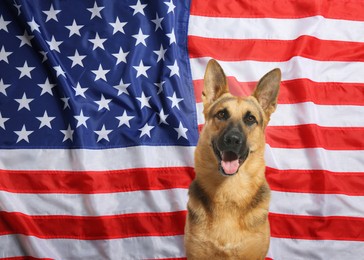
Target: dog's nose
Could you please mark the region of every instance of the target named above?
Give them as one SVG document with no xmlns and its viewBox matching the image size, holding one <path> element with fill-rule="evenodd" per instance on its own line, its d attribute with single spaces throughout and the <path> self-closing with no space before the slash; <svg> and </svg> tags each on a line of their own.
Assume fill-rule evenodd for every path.
<svg viewBox="0 0 364 260">
<path fill-rule="evenodd" d="M 230 132 L 224 136 L 224 141 L 225 145 L 230 146 L 238 145 L 242 144 L 242 135 L 238 132 Z"/>
<path fill-rule="evenodd" d="M 246 140 L 244 139 L 246 139 L 243 133 L 237 129 L 230 129 L 232 130 L 226 132 L 223 136 L 222 141 L 222 145 L 220 145 L 221 150 L 227 150 L 236 152 L 240 151 Z"/>
</svg>

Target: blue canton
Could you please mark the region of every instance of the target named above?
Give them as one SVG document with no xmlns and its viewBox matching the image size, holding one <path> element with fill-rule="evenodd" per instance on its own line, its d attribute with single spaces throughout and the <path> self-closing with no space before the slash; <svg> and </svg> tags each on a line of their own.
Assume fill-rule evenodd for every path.
<svg viewBox="0 0 364 260">
<path fill-rule="evenodd" d="M 0 148 L 87 148 L 92 149 L 133 146 L 138 145 L 196 145 L 198 136 L 195 102 L 187 49 L 187 32 L 189 12 L 189 1 L 165 0 L 158 1 L 136 0 L 124 1 L 103 0 L 62 1 L 28 0 L 0 1 Z"/>
</svg>

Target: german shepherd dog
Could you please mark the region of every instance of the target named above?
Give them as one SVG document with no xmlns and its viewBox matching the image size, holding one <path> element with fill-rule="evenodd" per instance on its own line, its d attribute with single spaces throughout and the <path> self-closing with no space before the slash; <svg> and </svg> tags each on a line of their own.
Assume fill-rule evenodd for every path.
<svg viewBox="0 0 364 260">
<path fill-rule="evenodd" d="M 210 60 L 207 66 L 204 78 L 204 87 L 202 95 L 205 121 L 195 152 L 195 170 L 196 176 L 189 188 L 189 199 L 187 205 L 188 212 L 185 229 L 185 244 L 187 259 L 244 259 L 249 260 L 264 259 L 268 251 L 270 239 L 270 231 L 268 219 L 270 196 L 270 189 L 265 178 L 265 163 L 264 159 L 265 141 L 265 130 L 271 115 L 276 109 L 277 99 L 281 77 L 280 69 L 275 69 L 266 74 L 259 82 L 251 96 L 245 97 L 236 97 L 229 93 L 226 76 L 218 63 L 214 60 Z"/>
</svg>

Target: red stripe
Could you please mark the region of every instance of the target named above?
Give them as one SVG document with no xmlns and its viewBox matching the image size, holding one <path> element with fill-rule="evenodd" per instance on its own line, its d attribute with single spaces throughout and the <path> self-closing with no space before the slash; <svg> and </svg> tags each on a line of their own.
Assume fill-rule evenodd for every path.
<svg viewBox="0 0 364 260">
<path fill-rule="evenodd" d="M 311 124 L 309 125 L 285 126 L 268 126 L 266 133 L 266 141 L 271 147 L 280 148 L 314 148 L 318 147 L 330 150 L 364 150 L 364 137 L 363 139 L 364 128 L 358 127 L 323 127 Z"/>
<path fill-rule="evenodd" d="M 326 61 L 364 61 L 364 43 L 339 41 L 322 40 L 309 36 L 302 36 L 294 40 L 257 40 L 259 39 L 248 40 L 204 38 L 195 36 L 188 36 L 188 46 L 190 58 L 211 57 L 223 61 L 233 61 L 248 60 L 281 62 L 290 60 L 293 56 L 299 56 L 315 60 Z"/>
<path fill-rule="evenodd" d="M 359 20 L 364 21 L 364 14 L 362 11 L 364 7 L 364 2 L 355 0 L 343 1 L 333 1 L 329 0 L 315 1 L 300 0 L 292 1 L 272 0 L 268 1 L 264 0 L 244 1 L 218 0 L 220 1 L 192 1 L 190 11 L 192 15 L 208 16 L 215 17 L 235 17 L 258 18 L 262 18 L 266 17 L 271 18 L 301 18 L 311 16 L 320 15 L 328 18 L 354 20 Z"/>
<path fill-rule="evenodd" d="M 305 239 L 316 240 L 336 240 L 359 241 L 364 241 L 364 218 L 350 217 L 327 217 L 309 216 L 287 215 L 270 213 L 269 217 L 271 229 L 271 236 L 279 238 Z"/>
<path fill-rule="evenodd" d="M 28 256 L 20 256 L 18 257 L 1 257 L 1 260 L 52 260 L 52 258 L 39 258 Z"/>
<path fill-rule="evenodd" d="M 364 196 L 364 173 L 338 172 L 333 172 L 322 170 L 280 170 L 268 167 L 266 169 L 266 178 L 272 190 L 287 192 L 307 193 L 326 194 L 342 194 L 354 196 Z"/>
<path fill-rule="evenodd" d="M 190 167 L 173 167 L 169 168 L 146 168 L 101 172 L 94 172 L 90 171 L 84 172 L 60 171 L 22 171 L 0 170 L 0 190 L 21 193 L 56 193 L 79 194 L 105 193 L 141 190 L 156 190 L 176 188 L 187 188 L 194 177 L 194 170 Z"/>
<path fill-rule="evenodd" d="M 363 136 L 364 128 L 358 127 L 323 127 L 311 124 L 309 125 L 285 126 L 268 126 L 266 132 L 266 141 L 272 148 L 292 148 L 296 149 L 313 148 L 323 148 L 329 150 L 364 150 L 364 141 Z M 198 125 L 199 131 L 201 131 L 204 125 Z"/>
<path fill-rule="evenodd" d="M 180 212 L 162 213 L 131 214 L 99 217 L 54 216 L 30 216 L 20 213 L 0 212 L 0 235 L 16 234 L 20 234 L 48 239 L 53 238 L 59 238 L 93 240 L 134 237 L 143 236 L 167 236 L 182 235 L 183 233 L 186 215 L 186 211 L 178 211 Z"/>
<path fill-rule="evenodd" d="M 328 82 L 315 82 L 308 79 L 297 79 L 293 80 L 282 81 L 279 94 L 278 101 L 281 104 L 291 104 L 305 102 L 312 102 L 316 104 L 327 105 L 364 105 L 364 83 L 350 83 Z M 245 96 L 250 95 L 255 87 L 256 82 L 238 82 L 235 77 L 228 77 L 228 82 L 231 94 L 238 96 Z M 202 102 L 201 95 L 203 87 L 203 79 L 193 81 L 196 101 L 198 103 Z"/>
</svg>

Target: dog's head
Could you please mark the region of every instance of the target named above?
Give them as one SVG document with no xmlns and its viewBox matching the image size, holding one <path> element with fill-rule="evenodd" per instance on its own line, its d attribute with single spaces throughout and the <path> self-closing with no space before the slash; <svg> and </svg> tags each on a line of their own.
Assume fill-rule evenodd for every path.
<svg viewBox="0 0 364 260">
<path fill-rule="evenodd" d="M 220 65 L 214 60 L 210 60 L 207 66 L 204 78 L 204 87 L 202 95 L 204 109 L 205 125 L 200 138 L 209 148 L 218 163 L 218 167 L 221 174 L 225 176 L 231 176 L 237 173 L 239 169 L 250 157 L 257 156 L 262 160 L 265 144 L 264 131 L 269 121 L 271 114 L 276 110 L 277 99 L 281 77 L 281 73 L 279 69 L 275 69 L 264 75 L 257 85 L 251 96 L 245 97 L 237 97 L 230 94 L 229 91 L 226 77 Z"/>
</svg>

